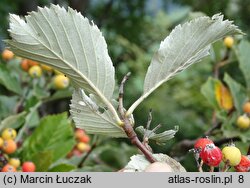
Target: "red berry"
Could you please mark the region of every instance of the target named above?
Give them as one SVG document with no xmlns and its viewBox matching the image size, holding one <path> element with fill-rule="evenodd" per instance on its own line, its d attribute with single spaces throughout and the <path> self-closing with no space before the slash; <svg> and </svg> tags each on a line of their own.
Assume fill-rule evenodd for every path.
<svg viewBox="0 0 250 188">
<path fill-rule="evenodd" d="M 250 158 L 247 156 L 242 155 L 241 158 L 241 159 L 240 163 L 236 166 L 234 167 L 237 172 L 249 172 L 250 170 Z"/>
<path fill-rule="evenodd" d="M 205 146 L 208 144 L 213 144 L 213 141 L 207 138 L 201 138 L 197 140 L 194 145 L 194 148 L 201 151 L 204 147 L 205 149 Z"/>
<path fill-rule="evenodd" d="M 34 163 L 30 161 L 27 161 L 23 163 L 22 167 L 22 171 L 25 172 L 35 172 L 36 167 Z"/>
<path fill-rule="evenodd" d="M 221 148 L 219 148 L 213 144 L 207 144 L 202 150 L 200 154 L 200 156 L 204 163 L 208 165 L 209 166 L 218 166 L 222 160 L 222 153 L 220 149 Z"/>
</svg>

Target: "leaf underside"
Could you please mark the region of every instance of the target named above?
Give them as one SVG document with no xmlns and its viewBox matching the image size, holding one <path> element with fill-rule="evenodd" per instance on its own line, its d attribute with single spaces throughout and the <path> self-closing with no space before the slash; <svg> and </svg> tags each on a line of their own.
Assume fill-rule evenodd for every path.
<svg viewBox="0 0 250 188">
<path fill-rule="evenodd" d="M 122 128 L 116 125 L 116 123 L 112 115 L 108 110 L 104 108 L 100 109 L 100 108 L 94 100 L 94 98 L 89 97 L 82 91 L 84 90 L 78 89 L 80 90 L 75 90 L 73 94 L 70 107 L 71 107 L 70 111 L 75 123 L 77 127 L 85 129 L 89 134 L 97 134 L 114 137 L 126 137 L 126 135 Z"/>
<path fill-rule="evenodd" d="M 149 95 L 162 84 L 170 79 L 178 73 L 182 71 L 191 65 L 199 61 L 206 56 L 209 55 L 210 44 L 226 36 L 236 34 L 243 34 L 231 21 L 225 20 L 223 22 L 223 15 L 217 14 L 212 17 L 212 18 L 204 16 L 205 17 L 200 17 L 184 24 L 176 26 L 170 34 L 165 40 L 161 42 L 160 47 L 155 54 L 147 71 L 146 76 L 144 82 L 144 90 L 143 94 L 129 109 L 127 113 L 128 115 L 132 113 L 137 106 Z"/>
<path fill-rule="evenodd" d="M 219 14 L 215 14 L 212 18 L 208 17 L 201 17 L 193 20 L 182 25 L 177 25 L 170 34 L 165 40 L 161 42 L 159 49 L 153 58 L 147 72 L 144 84 L 144 94 L 150 91 L 161 84 L 161 83 L 165 82 L 180 72 L 188 67 L 192 64 L 198 62 L 203 58 L 209 54 L 210 44 L 228 35 L 236 34 L 240 34 L 241 32 L 231 21 L 225 20 L 223 22 L 223 16 Z"/>
<path fill-rule="evenodd" d="M 57 5 L 51 5 L 51 8 L 41 8 L 39 7 L 37 12 L 31 12 L 23 21 L 19 16 L 11 14 L 10 17 L 10 27 L 9 32 L 12 39 L 6 41 L 11 49 L 16 55 L 46 64 L 62 72 L 70 78 L 75 87 L 83 88 L 84 90 L 97 96 L 104 95 L 107 99 L 111 99 L 114 89 L 115 82 L 114 75 L 114 68 L 108 54 L 107 47 L 105 40 L 98 28 L 86 18 L 82 16 L 82 15 L 69 7 L 67 12 L 64 8 Z"/>
</svg>

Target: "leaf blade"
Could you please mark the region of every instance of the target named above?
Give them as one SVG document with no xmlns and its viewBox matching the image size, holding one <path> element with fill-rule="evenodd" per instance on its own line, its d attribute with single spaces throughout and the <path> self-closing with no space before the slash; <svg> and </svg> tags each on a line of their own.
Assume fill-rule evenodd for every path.
<svg viewBox="0 0 250 188">
<path fill-rule="evenodd" d="M 79 89 L 80 90 L 75 90 L 73 94 L 70 106 L 70 112 L 72 116 L 77 127 L 80 128 L 84 129 L 88 134 L 97 134 L 114 137 L 126 137 L 126 135 L 122 128 L 117 125 L 114 119 L 111 115 L 109 110 L 103 109 L 102 108 L 103 112 L 100 112 L 99 108 L 100 108 L 96 102 L 85 94 L 84 91 Z"/>
<path fill-rule="evenodd" d="M 223 16 L 219 14 L 215 14 L 212 18 L 206 17 L 201 17 L 193 20 L 182 25 L 183 26 L 179 25 L 175 27 L 168 37 L 167 37 L 161 42 L 159 50 L 155 54 L 147 71 L 144 83 L 144 90 L 143 95 L 128 109 L 127 115 L 130 115 L 139 104 L 149 95 L 162 84 L 170 79 L 178 73 L 182 71 L 194 63 L 199 62 L 203 58 L 209 54 L 210 44 L 228 35 L 237 34 L 243 33 L 230 21 L 226 20 L 223 21 Z"/>
</svg>

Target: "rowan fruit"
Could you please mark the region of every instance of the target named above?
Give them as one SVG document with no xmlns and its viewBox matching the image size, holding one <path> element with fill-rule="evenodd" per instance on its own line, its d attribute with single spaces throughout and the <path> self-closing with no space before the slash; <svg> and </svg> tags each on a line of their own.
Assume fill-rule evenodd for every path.
<svg viewBox="0 0 250 188">
<path fill-rule="evenodd" d="M 5 140 L 9 140 L 10 139 L 14 140 L 16 137 L 17 133 L 15 129 L 9 128 L 8 128 L 4 129 L 4 131 L 2 133 L 2 138 Z"/>
<path fill-rule="evenodd" d="M 11 154 L 15 152 L 17 148 L 17 146 L 14 140 L 5 140 L 3 144 L 2 149 L 6 154 Z"/>
<path fill-rule="evenodd" d="M 229 164 L 231 166 L 235 166 L 239 164 L 241 160 L 241 153 L 239 149 L 233 145 L 228 145 L 230 146 L 227 146 L 222 149 L 223 159 L 224 162 Z"/>
<path fill-rule="evenodd" d="M 241 115 L 243 116 L 239 116 L 237 119 L 236 125 L 241 129 L 246 129 L 250 127 L 250 119 L 245 115 Z"/>
<path fill-rule="evenodd" d="M 242 155 L 241 158 L 241 159 L 240 163 L 236 166 L 234 167 L 237 172 L 249 172 L 250 168 L 250 158 L 247 156 Z"/>
<path fill-rule="evenodd" d="M 11 51 L 7 49 L 5 49 L 2 53 L 2 57 L 5 61 L 9 61 L 10 60 L 14 57 L 14 53 Z"/>
<path fill-rule="evenodd" d="M 243 106 L 243 111 L 246 113 L 250 113 L 250 102 L 246 102 Z"/>
<path fill-rule="evenodd" d="M 16 168 L 13 166 L 9 164 L 7 164 L 2 168 L 1 172 L 16 172 Z"/>
<path fill-rule="evenodd" d="M 27 161 L 23 163 L 22 166 L 22 171 L 25 172 L 35 172 L 36 168 L 36 167 L 34 163 L 30 161 Z"/>
<path fill-rule="evenodd" d="M 233 44 L 234 44 L 234 40 L 233 37 L 229 36 L 228 36 L 226 37 L 225 38 L 223 42 L 224 44 L 227 48 L 232 48 Z"/>
<path fill-rule="evenodd" d="M 222 153 L 220 149 L 221 148 L 219 148 L 213 144 L 207 144 L 202 150 L 200 154 L 200 156 L 204 163 L 208 165 L 209 166 L 213 166 L 215 167 L 219 165 L 222 160 Z"/>
<path fill-rule="evenodd" d="M 29 75 L 34 78 L 38 78 L 41 77 L 42 73 L 42 70 L 40 66 L 36 65 L 35 65 L 31 67 L 28 72 L 29 72 Z"/>
<path fill-rule="evenodd" d="M 11 158 L 8 163 L 14 167 L 17 168 L 19 167 L 21 163 L 19 159 L 17 158 Z"/>
<path fill-rule="evenodd" d="M 200 138 L 195 142 L 194 147 L 194 148 L 201 151 L 207 144 L 213 144 L 213 141 L 208 138 Z"/>
<path fill-rule="evenodd" d="M 68 87 L 69 85 L 69 80 L 66 76 L 62 75 L 56 75 L 53 80 L 54 87 L 57 89 L 64 89 Z"/>
</svg>

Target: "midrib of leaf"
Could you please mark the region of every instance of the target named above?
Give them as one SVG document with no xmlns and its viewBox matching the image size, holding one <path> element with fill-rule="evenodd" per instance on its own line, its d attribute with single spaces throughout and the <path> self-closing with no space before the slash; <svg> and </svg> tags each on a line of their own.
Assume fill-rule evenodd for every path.
<svg viewBox="0 0 250 188">
<path fill-rule="evenodd" d="M 113 106 L 109 101 L 92 82 L 79 71 L 74 67 L 67 61 L 65 61 L 65 59 L 63 57 L 64 56 L 63 51 L 60 47 L 56 33 L 50 23 L 44 15 L 42 11 L 41 11 L 43 16 L 46 20 L 52 30 L 55 37 L 56 38 L 57 46 L 59 46 L 60 50 L 62 54 L 62 57 L 45 44 L 31 33 L 24 27 L 24 29 L 28 35 L 29 34 L 34 40 L 39 42 L 38 44 L 42 45 L 56 56 L 60 61 L 64 62 L 68 67 L 63 67 L 66 69 L 70 69 L 72 70 L 82 77 L 87 84 L 93 89 L 107 107 L 114 116 L 115 119 L 118 125 L 122 124 L 122 122 L 119 117 L 116 111 Z M 70 42 L 68 43 L 71 45 L 71 49 L 77 62 L 77 67 L 79 66 L 78 59 L 76 58 L 72 48 L 72 46 Z M 52 59 L 56 59 L 54 58 L 38 54 L 35 55 L 39 56 L 44 57 Z M 13 44 L 17 49 L 27 52 L 31 52 L 20 48 Z M 47 62 L 43 62 L 46 64 L 53 65 L 51 66 L 57 67 L 56 64 L 51 64 Z M 91 40 L 93 44 L 93 38 L 91 33 Z M 35 21 L 39 26 L 39 24 L 35 19 Z M 75 75 L 70 75 L 73 77 L 75 77 Z M 62 23 L 63 29 L 64 27 Z M 90 28 L 90 24 L 88 27 Z M 35 31 L 33 27 L 33 31 Z M 64 28 L 64 32 L 66 32 L 65 30 Z M 48 40 L 47 36 L 46 39 L 47 40 Z M 88 65 L 88 61 L 86 61 L 87 63 Z M 24 44 L 26 43 L 21 42 Z M 31 53 L 35 54 L 34 52 Z M 41 28 L 40 25 L 39 28 Z M 46 36 L 45 33 L 44 36 Z M 60 16 L 59 19 L 60 21 Z M 69 42 L 68 38 L 67 39 Z"/>
</svg>

